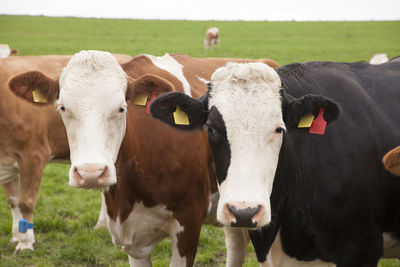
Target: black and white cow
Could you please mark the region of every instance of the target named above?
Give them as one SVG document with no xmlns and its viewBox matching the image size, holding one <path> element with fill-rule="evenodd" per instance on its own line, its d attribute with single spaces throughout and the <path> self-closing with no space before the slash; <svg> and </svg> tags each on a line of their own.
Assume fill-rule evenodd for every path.
<svg viewBox="0 0 400 267">
<path fill-rule="evenodd" d="M 181 93 L 169 93 L 161 96 L 153 102 L 150 109 L 153 116 L 176 128 L 184 130 L 206 128 L 214 157 L 220 193 L 217 215 L 218 220 L 225 226 L 258 228 L 250 233 L 259 262 L 265 262 L 267 253 L 273 266 L 376 266 L 383 253 L 383 235 L 398 241 L 400 236 L 400 180 L 385 170 L 381 162 L 382 156 L 400 141 L 400 125 L 397 118 L 400 113 L 400 61 L 393 60 L 383 64 L 315 62 L 289 64 L 274 70 L 265 65 L 256 63 L 243 64 L 231 63 L 213 73 L 209 92 L 198 100 Z M 187 114 L 190 126 L 175 124 L 173 114 L 177 106 Z M 283 253 L 275 257 L 273 250 L 274 246 Z"/>
</svg>

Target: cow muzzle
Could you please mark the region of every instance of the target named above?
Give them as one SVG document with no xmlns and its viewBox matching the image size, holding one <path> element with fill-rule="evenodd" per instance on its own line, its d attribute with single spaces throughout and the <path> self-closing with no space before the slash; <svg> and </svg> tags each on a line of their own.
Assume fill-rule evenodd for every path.
<svg viewBox="0 0 400 267">
<path fill-rule="evenodd" d="M 73 168 L 73 179 L 75 183 L 70 183 L 71 186 L 75 187 L 88 189 L 91 188 L 102 188 L 111 185 L 110 180 L 110 173 L 109 169 L 107 165 L 93 164 L 81 164 L 83 165 L 78 165 Z"/>
<path fill-rule="evenodd" d="M 227 222 L 228 222 L 230 227 L 237 227 L 254 228 L 261 227 L 265 225 L 265 223 L 262 223 L 266 220 L 264 218 L 266 214 L 265 207 L 259 204 L 251 204 L 243 202 L 234 202 L 230 203 L 226 203 L 223 209 L 223 213 Z"/>
</svg>

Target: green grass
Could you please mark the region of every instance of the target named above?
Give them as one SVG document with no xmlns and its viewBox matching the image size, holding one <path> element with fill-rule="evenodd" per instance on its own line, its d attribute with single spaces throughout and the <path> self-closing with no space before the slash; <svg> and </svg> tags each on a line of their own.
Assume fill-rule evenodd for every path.
<svg viewBox="0 0 400 267">
<path fill-rule="evenodd" d="M 352 61 L 369 60 L 374 53 L 386 53 L 391 57 L 400 55 L 400 22 L 280 22 L 160 21 L 87 19 L 16 16 L 0 16 L 0 43 L 7 43 L 13 48 L 19 49 L 19 55 L 65 54 L 72 54 L 84 49 L 105 50 L 116 53 L 125 53 L 133 56 L 144 53 L 159 55 L 166 53 L 183 53 L 198 57 L 222 57 L 271 58 L 282 64 L 315 60 Z M 17 256 L 13 256 L 14 247 L 8 244 L 11 237 L 11 214 L 6 204 L 4 192 L 0 189 L 0 266 L 128 266 L 127 256 L 121 249 L 112 245 L 110 236 L 106 230 L 95 231 L 91 229 L 96 222 L 100 206 L 100 195 L 98 191 L 89 191 L 70 188 L 67 184 L 68 165 L 48 164 L 45 171 L 40 190 L 35 216 L 36 251 L 23 251 Z M 223 230 L 212 227 L 203 227 L 196 262 L 197 266 L 224 266 L 225 252 Z M 218 26 L 221 32 L 221 45 L 212 51 L 204 51 L 202 42 L 206 29 L 211 26 Z M 164 240 L 153 252 L 154 266 L 168 266 L 171 244 L 169 240 Z M 381 260 L 381 267 L 389 267 L 400 266 L 400 260 Z M 249 246 L 250 253 L 245 266 L 258 266 L 251 246 Z"/>
</svg>

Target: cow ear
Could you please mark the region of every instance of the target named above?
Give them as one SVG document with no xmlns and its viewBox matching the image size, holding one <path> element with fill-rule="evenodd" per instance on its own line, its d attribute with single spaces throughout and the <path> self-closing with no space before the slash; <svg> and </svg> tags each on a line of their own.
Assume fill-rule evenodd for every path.
<svg viewBox="0 0 400 267">
<path fill-rule="evenodd" d="M 151 100 L 157 96 L 168 92 L 175 91 L 175 87 L 168 81 L 156 75 L 150 74 L 146 74 L 137 79 L 134 79 L 128 76 L 128 83 L 126 95 L 126 100 L 130 100 L 130 105 L 137 105 L 142 106 L 140 105 L 146 106 Z"/>
<path fill-rule="evenodd" d="M 16 76 L 10 80 L 9 85 L 10 89 L 18 96 L 32 103 L 39 104 L 55 103 L 53 102 L 58 99 L 59 93 L 59 89 L 58 80 L 54 80 L 44 75 L 43 73 L 35 71 L 31 71 Z"/>
<path fill-rule="evenodd" d="M 171 92 L 158 97 L 150 104 L 150 112 L 153 117 L 175 128 L 183 130 L 187 130 L 202 129 L 207 120 L 208 112 L 208 93 L 198 99 L 195 99 L 181 92 Z"/>
<path fill-rule="evenodd" d="M 283 118 L 287 126 L 292 127 L 297 127 L 300 120 L 304 115 L 311 113 L 317 117 L 322 107 L 324 110 L 323 116 L 325 121 L 329 123 L 337 119 L 340 113 L 339 105 L 334 102 L 334 101 L 319 95 L 308 94 L 296 99 L 284 92 L 282 92 L 283 112 Z"/>
<path fill-rule="evenodd" d="M 400 146 L 397 146 L 399 147 L 393 149 L 386 154 L 383 158 L 383 162 L 385 169 L 392 173 L 392 174 L 400 176 Z"/>
</svg>

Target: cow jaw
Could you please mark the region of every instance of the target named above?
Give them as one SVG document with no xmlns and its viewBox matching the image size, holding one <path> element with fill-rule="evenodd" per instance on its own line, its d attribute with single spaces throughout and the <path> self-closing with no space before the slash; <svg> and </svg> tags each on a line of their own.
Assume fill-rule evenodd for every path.
<svg viewBox="0 0 400 267">
<path fill-rule="evenodd" d="M 213 87 L 210 93 L 209 104 L 210 112 L 208 124 L 223 124 L 226 131 L 226 140 L 230 149 L 230 161 L 227 167 L 225 179 L 219 177 L 220 198 L 217 211 L 217 219 L 224 225 L 229 226 L 254 228 L 266 225 L 271 222 L 270 196 L 283 138 L 280 129 L 284 129 L 279 91 L 281 86 L 280 78 L 273 69 L 261 63 L 238 64 L 230 63 L 227 67 L 221 68 L 215 72 L 212 78 Z M 214 117 L 211 113 L 216 111 L 220 112 L 223 122 L 209 121 Z M 214 151 L 213 143 L 210 138 L 210 146 Z"/>
<path fill-rule="evenodd" d="M 82 51 L 73 57 L 63 71 L 60 78 L 60 96 L 57 104 L 66 128 L 70 148 L 71 166 L 69 173 L 69 185 L 74 187 L 91 188 L 104 188 L 116 183 L 116 173 L 114 164 L 125 133 L 126 123 L 126 108 L 125 95 L 127 84 L 127 78 L 121 67 L 111 54 L 98 51 Z"/>
</svg>

